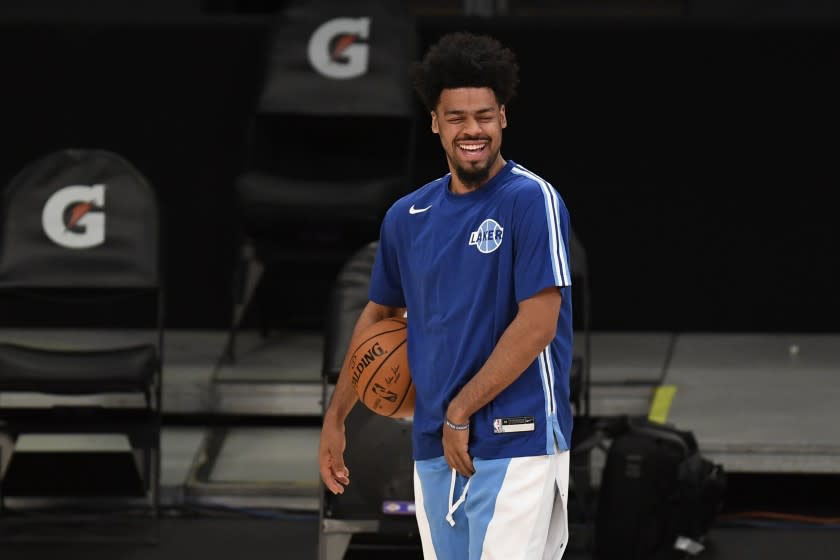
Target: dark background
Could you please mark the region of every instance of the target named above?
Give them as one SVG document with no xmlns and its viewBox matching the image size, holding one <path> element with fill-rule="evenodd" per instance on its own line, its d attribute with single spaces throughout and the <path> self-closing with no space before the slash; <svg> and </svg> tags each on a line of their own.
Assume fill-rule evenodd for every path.
<svg viewBox="0 0 840 560">
<path fill-rule="evenodd" d="M 492 33 L 517 52 L 521 67 L 521 93 L 509 106 L 503 154 L 543 176 L 558 188 L 570 210 L 573 225 L 589 255 L 595 330 L 836 331 L 840 300 L 836 290 L 838 165 L 840 21 L 830 3 L 613 2 L 595 13 L 574 2 L 512 2 L 511 15 L 486 18 L 446 14 L 441 2 L 416 3 L 420 53 L 444 32 L 462 29 Z M 160 194 L 164 219 L 168 327 L 224 328 L 229 322 L 234 244 L 233 183 L 244 162 L 245 127 L 260 75 L 259 61 L 275 1 L 105 1 L 5 0 L 0 7 L 0 119 L 3 141 L 0 153 L 0 181 L 8 182 L 24 165 L 50 151 L 68 147 L 97 147 L 115 151 L 136 165 Z M 445 159 L 419 105 L 414 187 L 446 173 Z M 271 277 L 273 289 L 299 285 L 308 271 L 297 269 Z"/>
</svg>

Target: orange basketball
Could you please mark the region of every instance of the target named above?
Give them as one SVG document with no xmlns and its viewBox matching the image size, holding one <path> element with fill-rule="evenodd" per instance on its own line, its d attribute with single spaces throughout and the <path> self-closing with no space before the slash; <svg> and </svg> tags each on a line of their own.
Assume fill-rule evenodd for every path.
<svg viewBox="0 0 840 560">
<path fill-rule="evenodd" d="M 371 325 L 360 334 L 358 346 L 354 348 L 347 363 L 352 385 L 360 399 L 370 410 L 380 415 L 395 418 L 404 418 L 413 416 L 416 392 L 409 371 L 407 348 L 407 324 L 405 318 L 388 318 Z"/>
</svg>

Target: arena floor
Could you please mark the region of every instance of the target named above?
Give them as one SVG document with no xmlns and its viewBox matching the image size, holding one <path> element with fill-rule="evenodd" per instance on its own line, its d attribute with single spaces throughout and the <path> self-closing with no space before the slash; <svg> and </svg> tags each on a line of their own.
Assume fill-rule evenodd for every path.
<svg viewBox="0 0 840 560">
<path fill-rule="evenodd" d="M 836 520 L 832 523 L 757 522 L 734 524 L 731 519 L 714 527 L 704 557 L 712 559 L 836 558 L 840 537 L 836 522 L 840 449 L 835 430 L 840 420 L 840 390 L 833 381 L 840 363 L 840 335 L 734 333 L 730 334 L 598 332 L 592 335 L 592 414 L 599 416 L 647 414 L 659 394 L 657 405 L 677 427 L 694 431 L 704 455 L 723 465 L 739 484 L 734 509 L 800 508 Z M 232 365 L 219 360 L 226 336 L 223 332 L 174 331 L 166 333 L 164 396 L 165 423 L 162 458 L 162 503 L 164 510 L 157 544 L 117 543 L 71 543 L 85 558 L 183 558 L 186 554 L 225 559 L 248 550 L 248 558 L 317 558 L 319 495 L 316 456 L 322 389 L 320 378 L 322 339 L 313 332 L 275 332 L 265 341 L 250 331 L 240 335 L 238 361 Z M 98 439 L 88 436 L 21 437 L 16 452 L 30 453 L 70 446 L 104 450 L 121 448 L 113 438 Z M 416 542 L 409 539 L 399 549 L 380 550 L 361 535 L 354 536 L 345 558 L 419 558 Z M 64 545 L 37 542 L 3 544 L 3 558 L 46 558 Z M 1 340 L 74 343 L 86 333 L 9 331 L 0 333 Z M 41 404 L 46 397 L 0 395 L 0 404 Z M 135 333 L 112 332 L 95 334 L 105 344 Z M 566 558 L 590 558 L 586 547 L 572 546 Z M 604 457 L 593 456 L 592 466 L 595 483 Z M 656 389 L 670 387 L 665 403 Z"/>
</svg>

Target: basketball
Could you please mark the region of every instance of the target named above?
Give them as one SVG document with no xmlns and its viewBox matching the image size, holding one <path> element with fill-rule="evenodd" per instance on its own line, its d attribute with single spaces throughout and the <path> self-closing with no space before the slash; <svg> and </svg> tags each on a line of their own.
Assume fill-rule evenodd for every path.
<svg viewBox="0 0 840 560">
<path fill-rule="evenodd" d="M 358 346 L 352 350 L 346 366 L 351 377 L 351 383 L 361 401 L 373 412 L 383 416 L 395 418 L 404 418 L 413 416 L 416 393 L 409 370 L 407 347 L 407 321 L 403 318 L 388 318 L 375 323 L 360 333 Z"/>
</svg>

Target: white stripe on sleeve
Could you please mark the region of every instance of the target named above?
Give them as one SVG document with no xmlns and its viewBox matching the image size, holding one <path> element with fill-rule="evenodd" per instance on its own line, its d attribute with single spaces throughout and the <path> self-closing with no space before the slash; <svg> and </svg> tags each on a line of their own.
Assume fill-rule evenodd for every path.
<svg viewBox="0 0 840 560">
<path fill-rule="evenodd" d="M 549 252 L 556 285 L 561 286 L 571 285 L 571 278 L 566 251 L 566 246 L 564 242 L 560 225 L 559 196 L 552 186 L 534 174 L 518 165 L 511 170 L 517 174 L 529 178 L 538 184 L 543 194 L 545 203 L 547 224 L 550 245 Z"/>
</svg>

